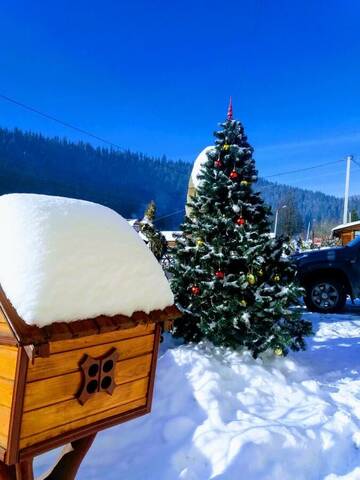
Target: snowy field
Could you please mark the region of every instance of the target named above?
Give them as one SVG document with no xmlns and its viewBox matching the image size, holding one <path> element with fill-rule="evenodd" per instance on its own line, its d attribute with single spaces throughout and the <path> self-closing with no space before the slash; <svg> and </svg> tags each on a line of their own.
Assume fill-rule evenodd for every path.
<svg viewBox="0 0 360 480">
<path fill-rule="evenodd" d="M 308 341 L 308 351 L 291 354 L 286 358 L 269 356 L 255 361 L 246 353 L 241 354 L 215 348 L 208 344 L 197 346 L 175 346 L 168 337 L 162 347 L 158 366 L 153 410 L 150 415 L 100 433 L 82 466 L 78 476 L 78 480 L 204 480 L 208 479 L 225 480 L 360 480 L 360 305 L 349 305 L 346 314 L 328 316 L 304 313 L 313 323 L 315 336 Z M 43 472 L 54 460 L 56 451 L 35 459 L 37 474 Z"/>
</svg>

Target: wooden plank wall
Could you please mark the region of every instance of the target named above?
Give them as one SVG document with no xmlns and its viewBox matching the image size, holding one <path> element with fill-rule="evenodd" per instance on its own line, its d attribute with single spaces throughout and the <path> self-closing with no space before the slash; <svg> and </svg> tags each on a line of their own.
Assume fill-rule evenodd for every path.
<svg viewBox="0 0 360 480">
<path fill-rule="evenodd" d="M 350 231 L 344 231 L 346 232 L 342 232 L 341 237 L 342 241 L 342 245 L 346 245 L 348 243 L 352 240 L 353 240 L 354 236 L 354 232 Z"/>
<path fill-rule="evenodd" d="M 40 442 L 60 435 L 67 432 L 145 405 L 148 388 L 154 342 L 154 324 L 144 325 L 129 329 L 75 339 L 50 343 L 50 358 L 35 358 L 34 364 L 29 364 L 20 439 L 20 450 Z M 96 358 L 108 353 L 114 346 L 120 355 L 115 370 L 116 387 L 112 395 L 103 392 L 95 393 L 82 407 L 75 396 L 81 387 L 82 377 L 79 364 L 85 353 Z"/>
<path fill-rule="evenodd" d="M 12 337 L 13 338 L 14 337 L 12 332 L 9 326 L 1 309 L 0 310 L 0 336 Z"/>
<path fill-rule="evenodd" d="M 8 436 L 12 399 L 13 393 L 17 359 L 17 347 L 11 346 L 0 345 L 0 446 L 6 449 L 7 447 Z"/>
</svg>

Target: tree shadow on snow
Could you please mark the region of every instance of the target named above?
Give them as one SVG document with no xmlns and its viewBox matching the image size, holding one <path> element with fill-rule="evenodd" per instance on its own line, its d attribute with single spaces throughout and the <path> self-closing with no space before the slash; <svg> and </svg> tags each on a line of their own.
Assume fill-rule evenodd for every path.
<svg viewBox="0 0 360 480">
<path fill-rule="evenodd" d="M 205 418 L 204 412 L 193 397 L 193 390 L 186 375 L 186 371 L 182 366 L 177 364 L 169 350 L 159 360 L 156 378 L 152 412 L 148 415 L 99 433 L 79 472 L 78 480 L 97 480 L 101 478 L 108 480 L 118 480 L 122 478 L 129 480 L 167 480 L 181 478 L 185 480 L 203 480 L 211 476 L 210 467 L 206 458 L 192 445 L 192 437 L 197 426 L 203 422 Z M 189 462 L 192 470 L 186 473 Z M 201 471 L 201 477 L 196 474 L 197 470 Z"/>
</svg>

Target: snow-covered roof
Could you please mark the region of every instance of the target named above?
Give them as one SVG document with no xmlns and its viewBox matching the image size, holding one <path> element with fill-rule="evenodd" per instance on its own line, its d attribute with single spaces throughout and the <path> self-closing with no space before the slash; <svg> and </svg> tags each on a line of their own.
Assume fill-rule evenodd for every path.
<svg viewBox="0 0 360 480">
<path fill-rule="evenodd" d="M 199 180 L 198 176 L 202 167 L 207 160 L 208 160 L 207 153 L 211 150 L 215 148 L 214 146 L 209 146 L 205 148 L 204 148 L 195 160 L 191 174 L 191 180 L 194 187 L 197 188 L 199 184 Z"/>
<path fill-rule="evenodd" d="M 332 229 L 332 232 L 343 229 L 344 228 L 355 226 L 360 226 L 360 221 L 353 221 L 355 222 L 344 223 L 346 224 L 341 224 L 337 226 Z"/>
<path fill-rule="evenodd" d="M 151 252 L 124 218 L 109 208 L 90 202 L 66 198 L 31 194 L 13 194 L 0 196 L 0 283 L 7 297 L 15 308 L 19 316 L 29 325 L 45 326 L 55 322 L 67 322 L 104 315 L 110 316 L 119 314 L 130 316 L 137 311 L 148 313 L 157 309 L 162 309 L 174 303 L 174 298 L 162 269 Z"/>
<path fill-rule="evenodd" d="M 175 239 L 174 235 L 177 234 L 181 234 L 181 231 L 162 231 L 161 233 L 163 234 L 167 242 L 168 241 L 174 241 Z"/>
</svg>

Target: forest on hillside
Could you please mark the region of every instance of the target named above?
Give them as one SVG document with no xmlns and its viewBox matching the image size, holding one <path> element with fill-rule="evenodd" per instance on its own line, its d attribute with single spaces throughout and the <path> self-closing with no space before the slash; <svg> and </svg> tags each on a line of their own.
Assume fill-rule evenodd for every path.
<svg viewBox="0 0 360 480">
<path fill-rule="evenodd" d="M 157 158 L 129 151 L 117 151 L 93 146 L 83 142 L 73 143 L 64 138 L 48 138 L 38 133 L 24 132 L 18 129 L 10 130 L 0 128 L 0 194 L 16 192 L 26 192 L 48 194 L 81 198 L 103 204 L 114 209 L 127 218 L 141 217 L 147 204 L 153 199 L 157 206 L 158 226 L 163 229 L 178 229 L 182 220 L 188 181 L 192 166 L 189 162 L 169 160 L 165 157 Z M 337 197 L 280 184 L 273 183 L 260 179 L 257 184 L 265 200 L 274 210 L 286 202 L 288 206 L 288 216 L 292 215 L 296 233 L 302 232 L 311 221 L 315 226 L 326 225 L 332 226 L 341 222 L 343 201 Z M 360 197 L 351 197 L 350 207 L 360 211 Z"/>
</svg>

